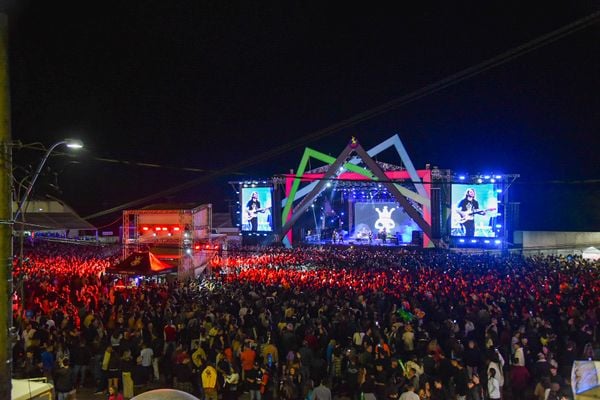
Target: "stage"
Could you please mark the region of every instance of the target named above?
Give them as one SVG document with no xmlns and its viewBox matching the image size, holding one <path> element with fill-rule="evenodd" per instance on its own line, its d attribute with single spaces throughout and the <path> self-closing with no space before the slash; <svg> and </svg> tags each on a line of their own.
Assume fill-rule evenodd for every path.
<svg viewBox="0 0 600 400">
<path fill-rule="evenodd" d="M 310 237 L 306 237 L 302 244 L 308 246 L 342 246 L 349 247 L 347 246 L 381 247 L 402 247 L 415 246 L 419 247 L 423 245 L 418 242 L 402 242 L 402 241 L 392 237 L 385 240 L 381 239 L 356 238 L 345 238 L 342 240 L 336 240 L 324 238 L 318 238 L 316 234 Z"/>
</svg>

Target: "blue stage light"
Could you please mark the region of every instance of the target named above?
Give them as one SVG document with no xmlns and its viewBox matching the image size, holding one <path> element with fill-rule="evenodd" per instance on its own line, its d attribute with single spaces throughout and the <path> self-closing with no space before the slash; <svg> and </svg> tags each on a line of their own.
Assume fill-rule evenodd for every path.
<svg viewBox="0 0 600 400">
<path fill-rule="evenodd" d="M 461 243 L 464 243 L 466 241 L 463 239 L 459 239 L 460 244 Z"/>
<path fill-rule="evenodd" d="M 477 243 L 477 240 L 475 239 L 471 239 L 471 243 Z"/>
<path fill-rule="evenodd" d="M 494 243 L 497 244 L 501 244 L 501 240 L 497 239 L 499 240 L 495 240 Z"/>
<path fill-rule="evenodd" d="M 461 175 L 460 177 L 459 175 L 459 180 L 464 180 L 467 178 L 463 175 Z"/>
</svg>

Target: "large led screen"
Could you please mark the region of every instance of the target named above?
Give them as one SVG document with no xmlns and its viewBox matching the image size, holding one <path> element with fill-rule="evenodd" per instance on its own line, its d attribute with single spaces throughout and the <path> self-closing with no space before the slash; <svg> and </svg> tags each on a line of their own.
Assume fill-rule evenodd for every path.
<svg viewBox="0 0 600 400">
<path fill-rule="evenodd" d="M 417 226 L 399 204 L 394 202 L 358 202 L 354 204 L 355 224 L 354 236 L 358 239 L 365 239 L 369 237 L 369 231 L 374 239 L 383 231 L 389 236 L 397 237 L 400 242 L 408 243 L 412 241 L 412 232 L 415 230 L 420 230 Z"/>
<path fill-rule="evenodd" d="M 496 185 L 492 184 L 479 184 L 475 185 L 467 184 L 453 184 L 451 194 L 452 203 L 451 222 L 451 236 L 466 237 L 496 237 L 496 228 L 498 216 L 498 203 Z"/>
<path fill-rule="evenodd" d="M 272 187 L 241 187 L 241 223 L 242 231 L 249 232 L 273 232 L 272 206 Z"/>
</svg>

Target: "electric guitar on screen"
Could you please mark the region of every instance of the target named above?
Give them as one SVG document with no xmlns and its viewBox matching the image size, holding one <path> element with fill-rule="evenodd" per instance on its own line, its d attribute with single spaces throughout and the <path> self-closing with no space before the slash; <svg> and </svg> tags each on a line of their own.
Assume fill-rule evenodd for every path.
<svg viewBox="0 0 600 400">
<path fill-rule="evenodd" d="M 470 220 L 473 220 L 475 215 L 482 215 L 489 211 L 496 211 L 496 208 L 489 208 L 485 209 L 479 209 L 468 211 L 462 211 L 456 210 L 460 217 L 458 220 L 458 223 L 463 223 Z"/>
<path fill-rule="evenodd" d="M 267 207 L 254 209 L 248 209 L 247 212 L 248 219 L 256 218 L 258 213 L 263 213 L 271 208 L 271 206 Z"/>
</svg>

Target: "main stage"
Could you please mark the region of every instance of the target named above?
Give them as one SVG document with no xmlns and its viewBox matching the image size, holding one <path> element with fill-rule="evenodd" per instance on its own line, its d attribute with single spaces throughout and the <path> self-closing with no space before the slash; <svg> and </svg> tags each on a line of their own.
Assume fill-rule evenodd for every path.
<svg viewBox="0 0 600 400">
<path fill-rule="evenodd" d="M 244 242 L 251 244 L 265 244 L 269 240 L 287 245 L 322 245 L 345 244 L 383 246 L 462 247 L 505 248 L 518 212 L 509 208 L 508 189 L 518 176 L 498 173 L 459 174 L 427 164 L 423 169 L 415 169 L 399 137 L 395 136 L 366 151 L 354 137 L 337 158 L 307 148 L 296 172 L 278 175 L 266 180 L 230 182 L 238 194 L 237 224 Z M 389 148 L 394 148 L 401 159 L 398 165 L 372 158 Z M 315 159 L 326 164 L 309 170 L 310 159 Z"/>
</svg>

